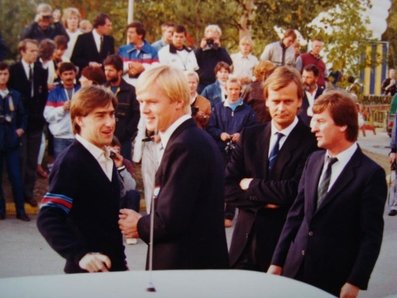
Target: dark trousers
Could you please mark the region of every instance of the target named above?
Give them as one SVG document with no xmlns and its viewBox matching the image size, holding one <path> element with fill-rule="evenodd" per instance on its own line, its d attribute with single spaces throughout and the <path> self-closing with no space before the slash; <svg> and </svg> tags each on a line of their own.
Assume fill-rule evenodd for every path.
<svg viewBox="0 0 397 298">
<path fill-rule="evenodd" d="M 33 198 L 33 193 L 35 184 L 37 177 L 36 171 L 37 167 L 37 163 L 38 155 L 40 147 L 42 134 L 42 130 L 38 130 L 40 131 L 28 132 L 23 136 L 22 141 L 22 148 L 21 152 L 22 164 L 22 172 L 23 182 L 25 189 L 25 198 Z"/>
<path fill-rule="evenodd" d="M 5 207 L 6 207 L 3 189 L 2 186 L 2 180 L 3 166 L 4 162 L 5 162 L 9 180 L 11 184 L 12 188 L 13 197 L 16 209 L 17 214 L 21 214 L 25 213 L 24 205 L 24 201 L 23 186 L 20 165 L 19 154 L 19 147 L 10 150 L 0 151 L 0 213 L 5 215 Z"/>
</svg>

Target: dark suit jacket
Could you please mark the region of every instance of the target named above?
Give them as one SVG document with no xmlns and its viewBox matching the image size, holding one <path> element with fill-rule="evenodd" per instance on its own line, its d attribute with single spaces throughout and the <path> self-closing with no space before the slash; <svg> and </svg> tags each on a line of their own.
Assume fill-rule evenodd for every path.
<svg viewBox="0 0 397 298">
<path fill-rule="evenodd" d="M 290 210 L 273 258 L 272 263 L 283 267 L 283 275 L 290 277 L 296 277 L 299 269 L 300 279 L 306 282 L 338 296 L 344 283 L 348 282 L 362 289 L 366 289 L 381 246 L 383 230 L 383 213 L 387 190 L 384 170 L 378 165 L 363 154 L 359 147 L 330 190 L 316 212 L 317 188 L 324 161 L 324 152 L 315 152 L 308 160 L 300 182 L 298 195 Z"/>
<path fill-rule="evenodd" d="M 310 126 L 310 120 L 311 122 L 312 117 L 307 115 L 307 110 L 309 106 L 309 103 L 307 97 L 306 92 L 304 92 L 304 96 L 302 100 L 302 105 L 298 113 L 298 117 L 300 118 L 305 125 Z M 318 87 L 315 94 L 315 99 L 317 99 L 324 91 L 324 87 L 318 86 Z"/>
<path fill-rule="evenodd" d="M 256 238 L 255 250 L 257 254 L 253 256 L 256 270 L 266 271 L 286 217 L 288 210 L 296 196 L 299 180 L 306 160 L 310 153 L 316 149 L 315 140 L 308 127 L 299 121 L 297 125 L 292 131 L 281 148 L 276 162 L 270 174 L 268 170 L 268 157 L 271 128 L 271 123 L 255 126 L 243 130 L 240 142 L 232 154 L 232 158 L 226 168 L 225 201 L 239 208 L 239 212 L 230 249 L 230 263 L 233 268 L 247 247 L 252 245 L 252 241 Z M 240 188 L 239 183 L 242 178 L 254 178 L 248 190 L 243 192 Z M 264 209 L 265 204 L 275 204 L 280 207 L 276 209 Z"/>
<path fill-rule="evenodd" d="M 228 267 L 227 247 L 223 219 L 224 202 L 223 197 L 223 167 L 222 158 L 214 142 L 206 132 L 196 126 L 193 119 L 189 119 L 180 125 L 173 133 L 167 145 L 160 165 L 156 175 L 156 186 L 161 189 L 155 202 L 153 264 L 153 269 L 215 269 Z M 138 222 L 138 231 L 141 238 L 148 244 L 150 235 L 150 215 L 141 218 Z"/>
<path fill-rule="evenodd" d="M 92 31 L 87 33 L 78 36 L 71 58 L 71 61 L 77 66 L 78 66 L 80 71 L 91 62 L 96 62 L 102 64 L 104 59 L 108 56 L 115 53 L 114 38 L 111 36 L 104 36 L 102 52 L 98 52 Z"/>
<path fill-rule="evenodd" d="M 43 114 L 47 99 L 48 93 L 47 80 L 48 72 L 42 68 L 39 62 L 34 63 L 33 72 L 34 98 L 31 98 L 31 85 L 25 72 L 21 60 L 10 67 L 10 79 L 8 85 L 11 89 L 17 90 L 21 95 L 28 121 L 27 124 L 27 132 L 39 131 L 43 128 L 45 121 Z"/>
</svg>

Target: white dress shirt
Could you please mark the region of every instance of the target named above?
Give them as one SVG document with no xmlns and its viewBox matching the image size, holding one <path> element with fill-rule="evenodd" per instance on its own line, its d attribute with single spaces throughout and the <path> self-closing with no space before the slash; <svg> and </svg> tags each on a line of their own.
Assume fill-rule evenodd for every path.
<svg viewBox="0 0 397 298">
<path fill-rule="evenodd" d="M 103 171 L 110 181 L 112 181 L 112 176 L 114 163 L 112 159 L 110 157 L 110 152 L 108 148 L 102 149 L 96 146 L 78 134 L 75 135 L 77 141 L 79 141 L 92 155 L 98 162 L 100 165 Z"/>
<path fill-rule="evenodd" d="M 280 151 L 282 147 L 292 130 L 293 130 L 298 123 L 298 119 L 299 118 L 295 117 L 294 121 L 287 127 L 282 130 L 278 130 L 275 126 L 273 120 L 271 122 L 271 133 L 270 142 L 269 146 L 268 157 L 270 157 L 270 154 L 276 142 L 277 138 L 277 137 L 276 133 L 280 133 L 284 135 L 283 136 L 280 140 L 279 143 L 279 149 Z"/>
</svg>

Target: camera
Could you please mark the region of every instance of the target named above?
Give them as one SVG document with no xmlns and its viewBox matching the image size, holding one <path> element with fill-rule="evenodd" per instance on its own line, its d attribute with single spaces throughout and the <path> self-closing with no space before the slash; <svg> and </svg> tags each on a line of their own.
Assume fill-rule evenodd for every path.
<svg viewBox="0 0 397 298">
<path fill-rule="evenodd" d="M 206 43 L 209 49 L 210 48 L 216 49 L 218 48 L 218 44 L 216 43 L 215 42 L 213 38 L 207 38 L 206 41 Z"/>
<path fill-rule="evenodd" d="M 225 151 L 227 155 L 230 155 L 232 152 L 236 147 L 235 143 L 231 140 L 227 142 L 225 147 Z"/>
</svg>

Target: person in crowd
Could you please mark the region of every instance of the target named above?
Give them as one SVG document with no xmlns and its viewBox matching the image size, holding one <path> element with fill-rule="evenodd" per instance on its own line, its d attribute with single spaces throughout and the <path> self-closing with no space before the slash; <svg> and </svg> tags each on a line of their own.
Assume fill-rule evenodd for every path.
<svg viewBox="0 0 397 298">
<path fill-rule="evenodd" d="M 157 130 L 149 130 L 146 126 L 146 121 L 144 117 L 140 117 L 138 125 L 138 130 L 134 145 L 133 156 L 133 162 L 137 163 L 141 163 L 141 171 L 143 186 L 145 205 L 146 209 L 146 213 L 149 214 L 151 209 L 151 202 L 154 194 L 155 184 L 155 175 L 159 166 L 160 162 L 160 139 Z"/>
<path fill-rule="evenodd" d="M 76 68 L 71 62 L 64 62 L 60 64 L 58 72 L 62 83 L 58 85 L 52 90 L 49 93 L 48 98 L 44 112 L 44 116 L 49 125 L 49 129 L 53 137 L 53 144 L 54 158 L 57 158 L 63 150 L 73 143 L 74 139 L 70 116 L 70 110 L 71 100 L 73 96 L 79 89 L 79 85 L 75 85 L 76 72 Z"/>
<path fill-rule="evenodd" d="M 152 47 L 154 47 L 155 48 L 157 52 L 159 52 L 161 48 L 171 43 L 172 42 L 172 38 L 175 28 L 175 24 L 174 24 L 170 22 L 166 22 L 161 25 L 162 36 L 161 39 L 158 40 L 153 43 L 152 42 Z"/>
<path fill-rule="evenodd" d="M 239 52 L 230 55 L 233 62 L 233 75 L 238 77 L 241 82 L 244 86 L 251 83 L 253 76 L 253 71 L 255 67 L 259 62 L 257 58 L 252 54 L 253 46 L 253 39 L 249 36 L 245 36 L 240 39 L 239 46 Z"/>
<path fill-rule="evenodd" d="M 301 108 L 297 116 L 308 126 L 310 126 L 310 122 L 312 118 L 313 114 L 312 108 L 316 99 L 324 92 L 324 88 L 317 85 L 319 74 L 319 70 L 314 64 L 309 64 L 304 67 L 302 75 L 302 81 L 304 89 L 304 95 Z"/>
<path fill-rule="evenodd" d="M 4 62 L 0 62 L 0 220 L 6 219 L 6 204 L 2 184 L 3 166 L 5 163 L 9 180 L 11 184 L 16 213 L 16 217 L 23 221 L 31 221 L 25 212 L 24 203 L 23 183 L 20 168 L 20 139 L 26 130 L 27 119 L 20 94 L 16 91 L 7 87 L 10 75 L 9 66 Z"/>
<path fill-rule="evenodd" d="M 197 73 L 193 71 L 187 71 L 185 73 L 188 82 L 190 94 L 190 102 L 192 117 L 195 121 L 198 127 L 205 129 L 207 127 L 211 114 L 211 104 L 209 100 L 202 96 L 197 93 L 197 89 L 199 81 L 199 78 Z"/>
<path fill-rule="evenodd" d="M 114 93 L 118 100 L 118 104 L 115 115 L 116 119 L 116 126 L 115 135 L 121 143 L 121 153 L 123 157 L 129 160 L 131 159 L 132 143 L 137 133 L 137 126 L 140 118 L 139 105 L 138 101 L 136 99 L 135 88 L 122 79 L 123 67 L 123 60 L 116 54 L 108 56 L 104 61 L 105 74 L 107 82 L 107 86 Z"/>
<path fill-rule="evenodd" d="M 86 66 L 102 67 L 103 60 L 108 56 L 115 53 L 115 48 L 114 39 L 111 35 L 112 29 L 112 23 L 109 16 L 105 13 L 101 13 L 93 20 L 93 25 L 94 29 L 90 32 L 79 35 L 72 53 L 71 62 L 82 70 Z"/>
<path fill-rule="evenodd" d="M 310 65 L 311 64 L 315 65 L 318 69 L 319 73 L 317 81 L 317 85 L 324 88 L 326 84 L 325 84 L 328 74 L 327 68 L 323 60 L 320 55 L 322 50 L 324 47 L 324 42 L 317 38 L 312 40 L 311 45 L 311 49 L 309 52 L 301 54 L 296 61 L 296 67 L 302 74 L 306 65 Z"/>
<path fill-rule="evenodd" d="M 149 66 L 158 62 L 158 55 L 157 50 L 148 43 L 145 39 L 146 31 L 142 23 L 138 22 L 133 22 L 128 25 L 126 29 L 127 37 L 129 44 L 123 46 L 119 48 L 118 54 L 122 59 L 124 64 L 123 69 L 125 73 L 123 79 L 128 83 L 134 86 L 137 79 L 142 72 Z"/>
<path fill-rule="evenodd" d="M 219 102 L 224 102 L 227 96 L 226 91 L 226 83 L 229 76 L 232 70 L 230 65 L 224 62 L 220 62 L 216 64 L 216 65 L 213 71 L 215 74 L 217 80 L 213 83 L 207 86 L 202 90 L 201 95 L 209 100 L 211 104 L 211 107 L 213 107 Z"/>
<path fill-rule="evenodd" d="M 156 175 L 156 187 L 154 191 L 155 201 L 150 214 L 144 216 L 132 210 L 121 208 L 119 225 L 125 237 L 139 237 L 148 244 L 150 237 L 151 216 L 153 216 L 153 270 L 172 269 L 217 269 L 226 268 L 228 264 L 227 247 L 223 219 L 223 169 L 222 158 L 212 138 L 204 131 L 196 126 L 191 118 L 189 89 L 185 75 L 182 71 L 168 66 L 161 65 L 147 70 L 139 77 L 137 84 L 137 96 L 140 103 L 142 117 L 146 119 L 146 127 L 151 131 L 159 131 L 160 140 L 160 165 Z"/>
<path fill-rule="evenodd" d="M 79 23 L 79 26 L 80 30 L 84 33 L 88 33 L 92 31 L 93 30 L 93 26 L 91 22 L 90 21 L 86 19 L 82 19 Z"/>
<path fill-rule="evenodd" d="M 233 234 L 229 253 L 230 259 L 230 266 L 235 269 L 255 270 L 265 272 L 269 266 L 276 245 L 289 209 L 297 193 L 299 180 L 307 158 L 316 148 L 315 140 L 309 129 L 298 119 L 297 114 L 302 102 L 303 90 L 300 74 L 295 68 L 283 66 L 275 69 L 265 82 L 264 87 L 264 95 L 272 120 L 267 123 L 245 129 L 240 136 L 240 140 L 233 152 L 225 171 L 225 202 L 240 209 L 239 210 Z"/>
<path fill-rule="evenodd" d="M 223 46 L 222 48 L 220 40 L 222 33 L 221 29 L 218 25 L 213 24 L 206 26 L 204 33 L 204 37 L 200 43 L 200 47 L 195 51 L 196 57 L 197 62 L 199 67 L 198 72 L 200 80 L 199 81 L 198 93 L 201 93 L 206 86 L 211 84 L 215 82 L 216 78 L 214 73 L 214 69 L 216 65 L 220 62 L 224 62 L 229 65 L 233 63 L 227 51 Z"/>
<path fill-rule="evenodd" d="M 106 83 L 106 77 L 104 72 L 101 67 L 86 66 L 81 72 L 81 76 L 79 80 L 81 87 L 89 87 L 93 85 L 105 85 Z"/>
<path fill-rule="evenodd" d="M 120 208 L 124 208 L 131 209 L 137 212 L 141 211 L 140 210 L 140 193 L 136 189 L 136 182 L 133 177 L 134 173 L 134 168 L 132 162 L 121 155 L 121 145 L 117 137 L 114 136 L 110 147 L 111 153 L 111 157 L 113 160 L 117 169 L 118 176 L 120 184 Z M 126 238 L 126 244 L 133 245 L 138 243 L 138 238 Z"/>
<path fill-rule="evenodd" d="M 291 66 L 295 66 L 295 51 L 293 45 L 297 37 L 296 32 L 292 29 L 287 29 L 284 33 L 281 41 L 276 41 L 265 46 L 264 50 L 260 57 L 261 60 L 268 60 L 277 66 L 284 66 L 282 65 Z"/>
<path fill-rule="evenodd" d="M 21 35 L 21 40 L 26 39 L 34 39 L 40 41 L 46 38 L 53 39 L 58 35 L 63 35 L 67 37 L 68 36 L 64 28 L 61 24 L 57 25 L 54 25 L 51 5 L 45 3 L 41 3 L 37 5 L 36 15 L 34 22 L 25 28 Z"/>
<path fill-rule="evenodd" d="M 37 60 L 38 56 L 38 41 L 31 39 L 24 39 L 18 43 L 18 49 L 22 59 L 10 67 L 10 79 L 8 83 L 8 87 L 17 91 L 21 94 L 22 100 L 28 119 L 26 130 L 22 138 L 22 170 L 23 182 L 25 190 L 25 201 L 34 207 L 38 205 L 33 195 L 33 192 L 36 180 L 36 175 L 38 155 L 41 142 L 42 134 L 45 121 L 43 114 L 44 109 L 47 99 L 48 94 L 47 77 L 47 71 L 45 71 Z"/>
<path fill-rule="evenodd" d="M 66 59 L 70 61 L 76 42 L 79 35 L 83 33 L 79 28 L 79 25 L 81 18 L 80 12 L 77 8 L 73 7 L 68 7 L 63 10 L 63 14 L 62 21 L 68 35 L 69 39 L 67 46 L 67 48 L 64 54 L 65 59 Z"/>
<path fill-rule="evenodd" d="M 308 158 L 300 181 L 298 193 L 290 210 L 272 259 L 268 272 L 293 278 L 312 285 L 339 297 L 357 297 L 360 289 L 365 290 L 380 251 L 384 224 L 383 215 L 387 192 L 385 173 L 383 169 L 363 153 L 357 144 L 358 124 L 356 105 L 347 93 L 339 91 L 329 91 L 316 100 L 313 107 L 312 133 L 317 137 L 317 146 L 325 150 L 315 152 Z"/>
<path fill-rule="evenodd" d="M 389 161 L 391 166 L 391 170 L 396 172 L 397 175 L 397 162 L 396 158 L 397 146 L 397 113 L 394 118 L 393 126 L 392 130 L 391 139 L 390 145 L 391 151 L 389 154 Z M 391 216 L 396 216 L 397 214 L 397 193 L 395 190 L 394 194 L 389 203 L 390 209 L 388 215 Z M 391 187 L 396 187 L 396 185 L 392 185 Z M 394 183 L 397 183 L 395 179 Z M 362 131 L 365 132 L 365 130 Z"/>
<path fill-rule="evenodd" d="M 388 78 L 385 79 L 382 83 L 381 90 L 384 95 L 394 96 L 397 92 L 397 85 L 395 69 L 391 68 L 390 70 L 389 68 L 389 73 Z"/>
<path fill-rule="evenodd" d="M 242 96 L 245 102 L 252 107 L 255 112 L 257 121 L 263 124 L 271 120 L 271 119 L 267 106 L 266 108 L 265 100 L 263 92 L 263 85 L 265 81 L 271 74 L 275 70 L 276 66 L 271 62 L 267 60 L 262 60 L 254 67 L 254 72 L 255 80 L 246 87 Z"/>
<path fill-rule="evenodd" d="M 120 188 L 118 175 L 108 147 L 111 144 L 115 127 L 115 109 L 117 105 L 117 99 L 112 93 L 103 87 L 97 86 L 93 86 L 82 89 L 73 96 L 70 109 L 73 130 L 76 139 L 57 159 L 51 172 L 48 192 L 43 197 L 37 221 L 37 227 L 50 246 L 67 261 L 63 270 L 67 273 L 117 271 L 125 271 L 127 268 L 122 236 L 117 224 L 120 205 Z"/>
<path fill-rule="evenodd" d="M 199 69 L 197 62 L 195 54 L 193 50 L 185 45 L 187 32 L 184 26 L 180 25 L 176 25 L 173 34 L 171 43 L 165 46 L 158 52 L 159 62 L 163 64 L 172 66 L 184 71 L 195 71 Z"/>
<path fill-rule="evenodd" d="M 226 84 L 227 99 L 223 102 L 219 102 L 214 106 L 207 129 L 208 133 L 212 136 L 217 143 L 220 150 L 227 164 L 232 154 L 235 147 L 240 140 L 241 131 L 245 128 L 256 124 L 256 117 L 255 113 L 249 105 L 245 104 L 241 96 L 241 84 L 239 79 L 235 77 L 229 77 Z M 228 204 L 225 207 L 224 224 L 226 228 L 232 227 L 233 221 L 235 214 L 235 207 Z"/>
</svg>

